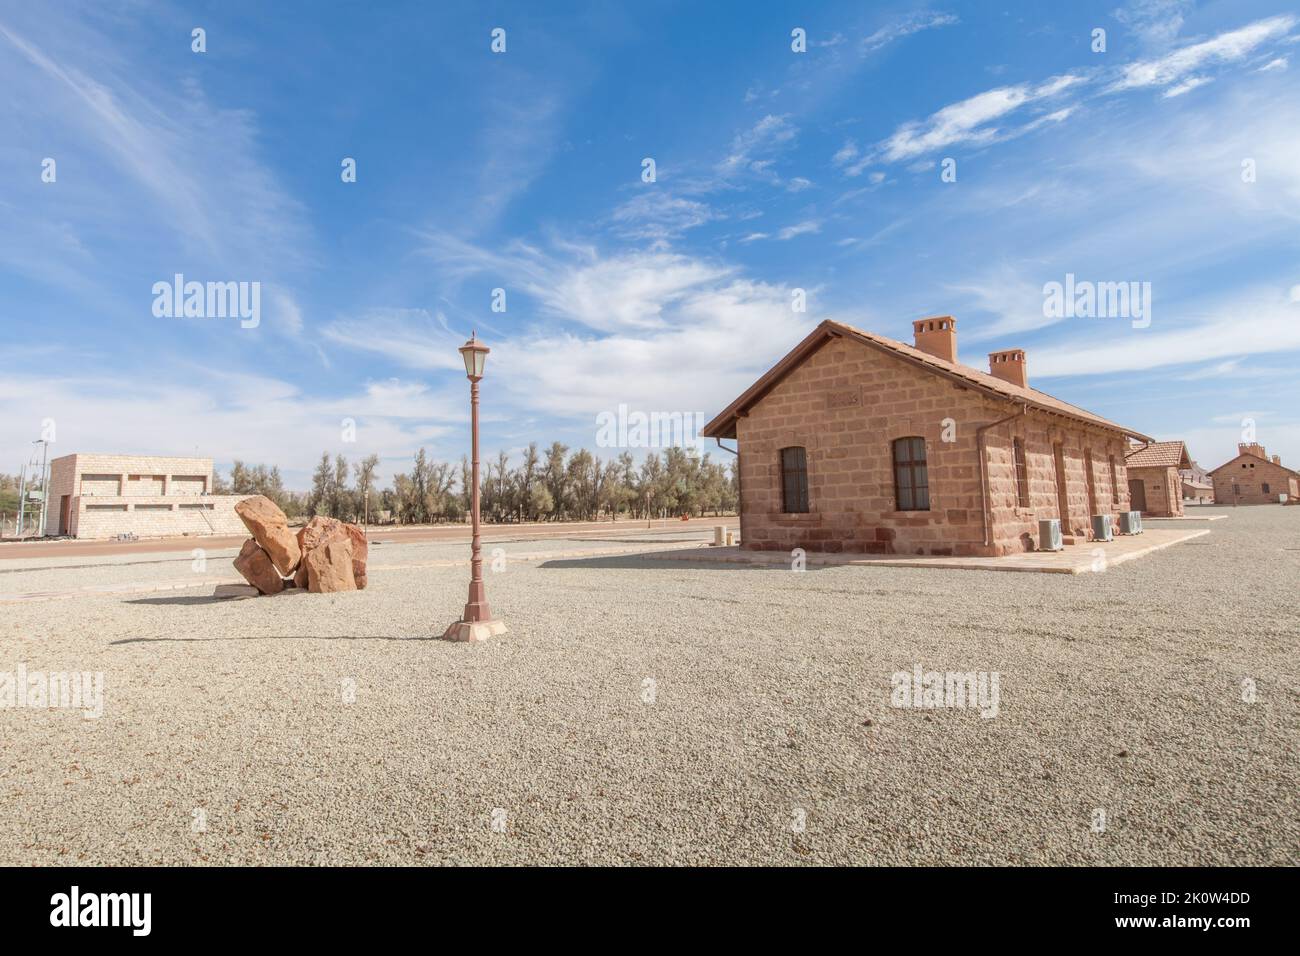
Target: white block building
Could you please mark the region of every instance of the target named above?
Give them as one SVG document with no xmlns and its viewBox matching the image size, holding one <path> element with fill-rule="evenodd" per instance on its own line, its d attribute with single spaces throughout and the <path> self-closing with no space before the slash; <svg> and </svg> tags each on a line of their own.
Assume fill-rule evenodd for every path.
<svg viewBox="0 0 1300 956">
<path fill-rule="evenodd" d="M 140 537 L 244 533 L 245 527 L 234 511 L 234 505 L 246 495 L 212 495 L 213 460 L 209 458 L 180 458 L 73 454 L 50 461 L 50 489 L 45 534 L 94 539 L 132 533 Z"/>
</svg>

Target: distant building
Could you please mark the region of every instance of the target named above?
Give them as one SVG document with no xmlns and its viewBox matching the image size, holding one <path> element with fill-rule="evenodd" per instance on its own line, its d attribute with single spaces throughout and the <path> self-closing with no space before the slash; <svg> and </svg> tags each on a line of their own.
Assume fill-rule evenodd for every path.
<svg viewBox="0 0 1300 956">
<path fill-rule="evenodd" d="M 1253 442 L 1239 444 L 1239 454 L 1231 460 L 1211 471 L 1216 503 L 1223 505 L 1275 504 L 1282 500 L 1280 496 L 1284 495 L 1290 500 L 1300 499 L 1300 473 L 1283 466 L 1279 456 L 1275 455 L 1270 459 L 1261 445 Z"/>
<path fill-rule="evenodd" d="M 1089 540 L 1092 516 L 1130 510 L 1124 458 L 1131 437 L 1148 443 L 1152 439 L 1028 386 L 1024 351 L 1015 349 L 990 354 L 988 373 L 957 363 L 956 320 L 946 316 L 915 321 L 913 346 L 827 319 L 703 429 L 704 437 L 735 438 L 739 447 L 742 546 L 750 549 L 945 555 L 1000 555 L 1036 549 L 1040 519 L 1058 518 L 1069 543 Z"/>
<path fill-rule="evenodd" d="M 1129 490 L 1132 509 L 1151 517 L 1178 517 L 1184 515 L 1181 470 L 1191 470 L 1191 462 L 1183 441 L 1165 441 L 1151 443 L 1131 450 L 1126 457 Z"/>
<path fill-rule="evenodd" d="M 1181 471 L 1182 487 L 1183 500 L 1199 504 L 1214 503 L 1213 481 L 1208 471 L 1202 468 L 1195 459 L 1191 459 L 1191 468 Z"/>
<path fill-rule="evenodd" d="M 1181 490 L 1183 501 L 1198 504 L 1211 504 L 1215 502 L 1213 483 L 1198 481 L 1191 477 L 1189 472 L 1181 474 Z"/>
<path fill-rule="evenodd" d="M 50 489 L 45 534 L 68 535 L 80 538 L 109 538 L 128 533 L 143 537 L 157 537 L 173 535 L 242 533 L 245 527 L 234 511 L 234 504 L 246 496 L 212 495 L 212 458 L 179 458 L 70 454 L 50 461 Z"/>
</svg>

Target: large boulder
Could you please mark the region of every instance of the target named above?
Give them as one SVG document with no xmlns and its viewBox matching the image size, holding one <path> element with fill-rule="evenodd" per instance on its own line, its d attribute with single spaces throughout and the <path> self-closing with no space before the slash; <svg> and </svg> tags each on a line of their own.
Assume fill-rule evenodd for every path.
<svg viewBox="0 0 1300 956">
<path fill-rule="evenodd" d="M 268 554 L 258 544 L 256 540 L 251 538 L 246 540 L 239 554 L 234 560 L 234 567 L 246 580 L 262 594 L 274 594 L 284 590 L 284 581 Z"/>
<path fill-rule="evenodd" d="M 294 580 L 298 587 L 308 587 L 309 581 L 305 558 L 312 550 L 331 540 L 346 539 L 350 540 L 352 548 L 353 578 L 358 589 L 365 589 L 367 581 L 368 544 L 364 533 L 360 527 L 325 516 L 314 516 L 297 533 L 297 541 L 304 560 L 300 565 Z"/>
<path fill-rule="evenodd" d="M 282 577 L 291 575 L 298 566 L 301 556 L 298 540 L 288 527 L 287 518 L 281 509 L 265 496 L 256 496 L 241 500 L 235 506 L 235 510 L 256 541 L 266 552 Z"/>
<path fill-rule="evenodd" d="M 346 534 L 336 537 L 332 537 L 320 543 L 308 552 L 304 561 L 308 574 L 308 591 L 315 593 L 325 593 L 356 590 L 356 584 L 353 572 L 353 552 L 351 539 Z"/>
</svg>

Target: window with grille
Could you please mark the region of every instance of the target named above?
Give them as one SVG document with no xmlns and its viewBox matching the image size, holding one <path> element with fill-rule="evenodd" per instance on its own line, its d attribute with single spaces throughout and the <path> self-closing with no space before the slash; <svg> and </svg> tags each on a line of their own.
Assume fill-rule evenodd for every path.
<svg viewBox="0 0 1300 956">
<path fill-rule="evenodd" d="M 1029 484 L 1024 443 L 1021 438 L 1013 438 L 1013 450 L 1018 502 L 1020 508 L 1026 508 L 1030 507 Z"/>
<path fill-rule="evenodd" d="M 808 484 L 806 451 L 804 447 L 795 446 L 782 449 L 780 453 L 782 482 L 782 509 L 784 513 L 805 513 L 809 512 L 808 499 Z"/>
<path fill-rule="evenodd" d="M 896 508 L 901 511 L 928 511 L 930 507 L 925 440 L 919 437 L 905 437 L 893 441 L 893 453 Z"/>
</svg>

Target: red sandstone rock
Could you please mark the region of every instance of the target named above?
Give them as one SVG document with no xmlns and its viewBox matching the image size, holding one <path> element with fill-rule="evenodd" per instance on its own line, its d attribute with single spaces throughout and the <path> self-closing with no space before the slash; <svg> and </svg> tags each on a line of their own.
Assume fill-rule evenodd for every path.
<svg viewBox="0 0 1300 956">
<path fill-rule="evenodd" d="M 326 593 L 355 590 L 356 584 L 353 572 L 353 552 L 350 538 L 344 535 L 325 540 L 309 551 L 304 561 L 308 574 L 308 591 L 315 593 Z"/>
<path fill-rule="evenodd" d="M 263 594 L 274 594 L 283 590 L 284 582 L 268 554 L 260 547 L 255 539 L 250 538 L 244 544 L 239 554 L 234 560 L 234 567 L 250 584 Z"/>
<path fill-rule="evenodd" d="M 314 516 L 297 534 L 297 541 L 304 558 L 295 577 L 295 581 L 299 587 L 307 587 L 309 582 L 304 557 L 314 549 L 332 540 L 343 538 L 350 540 L 352 548 L 353 578 L 358 589 L 365 589 L 367 582 L 368 543 L 361 527 L 324 516 Z"/>
<path fill-rule="evenodd" d="M 235 510 L 256 541 L 266 552 L 282 577 L 292 574 L 298 565 L 301 555 L 297 539 L 288 527 L 287 518 L 281 509 L 265 496 L 253 496 L 236 503 Z"/>
</svg>

